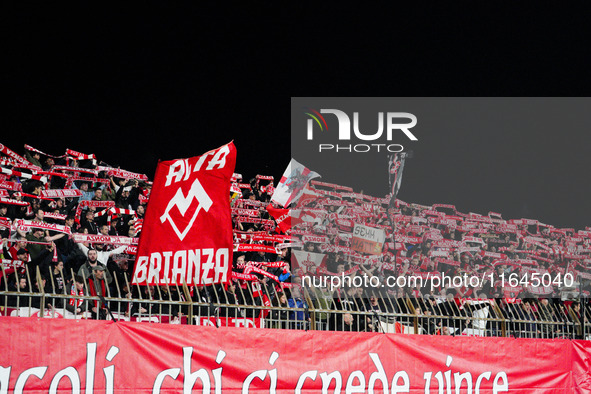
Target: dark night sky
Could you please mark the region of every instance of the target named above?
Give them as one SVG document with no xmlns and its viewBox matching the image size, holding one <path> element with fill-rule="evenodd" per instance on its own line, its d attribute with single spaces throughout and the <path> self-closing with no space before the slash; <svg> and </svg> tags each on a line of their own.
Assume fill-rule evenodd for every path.
<svg viewBox="0 0 591 394">
<path fill-rule="evenodd" d="M 579 98 L 408 98 L 351 98 L 344 100 L 333 98 L 296 98 L 292 103 L 294 135 L 292 145 L 295 157 L 321 174 L 326 181 L 349 185 L 373 195 L 382 196 L 388 193 L 387 161 L 384 153 L 355 153 L 327 151 L 318 154 L 318 143 L 346 146 L 373 142 L 388 143 L 384 136 L 378 141 L 362 141 L 352 137 L 350 141 L 339 141 L 337 135 L 339 126 L 334 115 L 325 114 L 328 131 L 321 131 L 317 126 L 313 141 L 307 140 L 305 125 L 308 117 L 300 109 L 309 106 L 313 108 L 337 108 L 350 115 L 359 110 L 360 128 L 366 134 L 376 132 L 378 111 L 405 111 L 415 114 L 418 120 L 413 130 L 419 141 L 410 141 L 403 136 L 393 136 L 391 143 L 402 143 L 406 150 L 412 150 L 415 156 L 406 162 L 402 184 L 398 197 L 404 201 L 430 205 L 434 203 L 454 204 L 462 212 L 474 212 L 486 215 L 490 211 L 502 213 L 504 218 L 531 218 L 560 227 L 584 227 L 591 224 L 591 208 L 586 200 L 591 192 L 591 185 L 588 181 L 588 172 L 591 167 L 591 156 L 588 152 L 591 141 L 591 99 Z"/>
<path fill-rule="evenodd" d="M 67 148 L 95 154 L 103 161 L 152 176 L 158 160 L 194 156 L 234 139 L 238 152 L 237 171 L 250 178 L 258 173 L 280 177 L 290 158 L 290 96 L 316 96 L 561 96 L 589 94 L 580 77 L 588 72 L 583 60 L 587 47 L 559 46 L 549 60 L 552 42 L 544 39 L 552 32 L 531 28 L 529 20 L 519 20 L 529 33 L 515 35 L 507 18 L 485 26 L 489 35 L 473 34 L 472 25 L 454 24 L 425 12 L 422 25 L 374 27 L 360 39 L 357 31 L 317 25 L 302 36 L 298 18 L 308 12 L 300 8 L 285 26 L 269 29 L 251 21 L 249 12 L 236 21 L 205 13 L 192 18 L 166 15 L 171 7 L 163 6 L 158 15 L 150 18 L 135 16 L 132 10 L 117 10 L 120 20 L 109 18 L 112 10 L 73 20 L 42 13 L 13 15 L 5 25 L 1 82 L 3 98 L 1 142 L 21 153 L 25 142 L 51 154 L 60 154 Z M 421 147 L 406 169 L 400 197 L 409 202 L 456 204 L 461 211 L 485 213 L 491 210 L 503 213 L 505 217 L 533 217 L 560 227 L 591 225 L 589 180 L 591 133 L 573 135 L 559 143 L 533 134 L 516 136 L 511 144 L 501 135 L 487 135 L 489 149 L 482 150 L 483 136 L 460 129 Z M 508 40 L 512 44 L 486 49 L 492 37 Z M 315 12 L 326 15 L 329 10 L 319 5 Z M 318 39 L 318 33 L 326 33 L 326 38 Z M 431 159 L 429 167 L 420 163 Z M 401 33 L 413 36 L 405 40 Z"/>
</svg>

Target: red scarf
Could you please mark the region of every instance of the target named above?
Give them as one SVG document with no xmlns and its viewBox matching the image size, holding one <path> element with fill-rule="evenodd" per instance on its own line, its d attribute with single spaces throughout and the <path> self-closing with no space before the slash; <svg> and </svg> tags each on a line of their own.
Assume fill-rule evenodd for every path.
<svg viewBox="0 0 591 394">
<path fill-rule="evenodd" d="M 38 153 L 41 155 L 47 156 L 53 158 L 64 158 L 65 156 L 66 155 L 58 156 L 54 156 L 43 152 L 29 145 L 26 145 L 25 143 L 24 148 L 27 150 Z"/>
<path fill-rule="evenodd" d="M 80 299 L 71 298 L 68 303 L 72 306 L 74 306 L 77 308 L 81 306 L 84 300 Z M 70 294 L 73 296 L 83 296 L 84 294 L 83 289 L 78 292 L 76 292 L 76 287 L 75 283 L 71 286 L 71 290 Z"/>
<path fill-rule="evenodd" d="M 92 296 L 97 296 L 96 288 L 94 283 L 94 279 L 93 278 L 89 278 L 89 284 L 90 292 Z M 103 279 L 104 280 L 100 280 L 101 288 L 101 295 L 104 296 L 106 295 L 105 288 L 105 280 Z M 95 307 L 98 307 L 98 301 L 94 301 L 95 305 Z M 102 305 L 102 309 L 106 306 Z"/>
</svg>

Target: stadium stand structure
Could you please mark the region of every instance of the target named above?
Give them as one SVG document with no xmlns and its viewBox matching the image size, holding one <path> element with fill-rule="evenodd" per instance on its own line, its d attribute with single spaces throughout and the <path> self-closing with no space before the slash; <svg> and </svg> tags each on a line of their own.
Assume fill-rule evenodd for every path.
<svg viewBox="0 0 591 394">
<path fill-rule="evenodd" d="M 284 208 L 269 202 L 275 189 L 273 176 L 257 175 L 245 183 L 239 173 L 234 175 L 230 193 L 235 243 L 232 283 L 197 288 L 184 285 L 132 286 L 134 256 L 152 186 L 147 176 L 115 168 L 97 160 L 96 156 L 68 150 L 62 156 L 52 156 L 26 145 L 23 157 L 1 144 L 0 177 L 0 228 L 3 242 L 0 293 L 4 315 L 125 320 L 179 324 L 318 330 L 391 332 L 442 335 L 508 336 L 534 338 L 568 338 L 589 339 L 591 332 L 588 322 L 591 311 L 588 297 L 591 286 L 591 230 L 559 229 L 532 219 L 504 220 L 500 213 L 462 213 L 450 204 L 419 205 L 356 193 L 350 187 L 311 180 L 299 201 Z"/>
</svg>

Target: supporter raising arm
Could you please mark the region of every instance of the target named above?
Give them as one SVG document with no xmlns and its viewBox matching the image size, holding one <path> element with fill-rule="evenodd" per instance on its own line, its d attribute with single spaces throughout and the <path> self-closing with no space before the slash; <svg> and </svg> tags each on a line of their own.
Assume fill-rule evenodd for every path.
<svg viewBox="0 0 591 394">
<path fill-rule="evenodd" d="M 89 186 L 87 182 L 83 182 L 79 188 L 76 184 L 76 182 L 72 182 L 72 188 L 75 189 L 79 189 L 82 194 L 81 198 L 80 196 L 80 201 L 88 201 L 92 200 L 95 195 L 95 193 L 93 190 L 89 190 Z M 104 184 L 103 186 L 100 188 L 104 188 Z"/>
<path fill-rule="evenodd" d="M 32 152 L 32 153 L 27 150 L 26 149 L 24 156 L 27 161 L 28 161 L 32 164 L 38 167 L 42 167 L 41 162 L 40 163 L 41 158 L 40 154 L 37 152 Z"/>
<path fill-rule="evenodd" d="M 115 185 L 115 189 L 117 190 L 115 198 L 116 206 L 120 208 L 135 210 L 139 204 L 139 197 L 138 180 L 133 180 L 128 182 L 128 180 L 124 180 L 120 182 L 120 186 Z"/>
<path fill-rule="evenodd" d="M 110 251 L 97 251 L 97 261 L 104 266 L 106 266 L 109 258 L 113 255 L 123 253 L 127 247 L 127 245 L 123 245 Z M 90 249 L 81 243 L 76 243 L 83 254 L 88 255 L 88 252 Z"/>
</svg>

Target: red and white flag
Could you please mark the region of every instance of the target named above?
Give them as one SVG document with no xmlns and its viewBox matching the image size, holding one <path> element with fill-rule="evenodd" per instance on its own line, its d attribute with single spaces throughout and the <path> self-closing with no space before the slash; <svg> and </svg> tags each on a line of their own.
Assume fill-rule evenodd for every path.
<svg viewBox="0 0 591 394">
<path fill-rule="evenodd" d="M 309 183 L 304 189 L 303 193 L 298 200 L 298 204 L 296 204 L 300 207 L 305 207 L 311 203 L 312 202 L 322 198 L 324 196 L 323 195 L 312 188 L 310 187 L 313 183 Z"/>
<path fill-rule="evenodd" d="M 234 171 L 236 159 L 236 150 L 233 142 L 197 157 L 159 162 L 154 179 L 153 187 L 144 220 L 142 234 L 138 247 L 133 283 L 141 285 L 158 285 L 171 284 L 204 285 L 230 282 L 231 276 L 233 238 L 229 196 L 230 190 L 230 180 Z"/>
<path fill-rule="evenodd" d="M 294 250 L 292 253 L 292 263 L 293 271 L 298 275 L 306 275 L 304 274 L 316 275 L 319 271 L 327 269 L 327 255 L 322 253 L 317 253 L 302 251 L 298 251 Z"/>
<path fill-rule="evenodd" d="M 301 196 L 307 183 L 312 179 L 320 177 L 318 173 L 311 171 L 307 168 L 293 159 L 292 158 L 272 196 L 271 201 L 285 207 L 294 202 Z"/>
<path fill-rule="evenodd" d="M 269 213 L 275 220 L 279 229 L 285 234 L 291 227 L 291 220 L 290 211 L 292 210 L 286 209 L 280 209 L 272 207 L 272 205 L 268 205 L 266 208 Z"/>
</svg>

